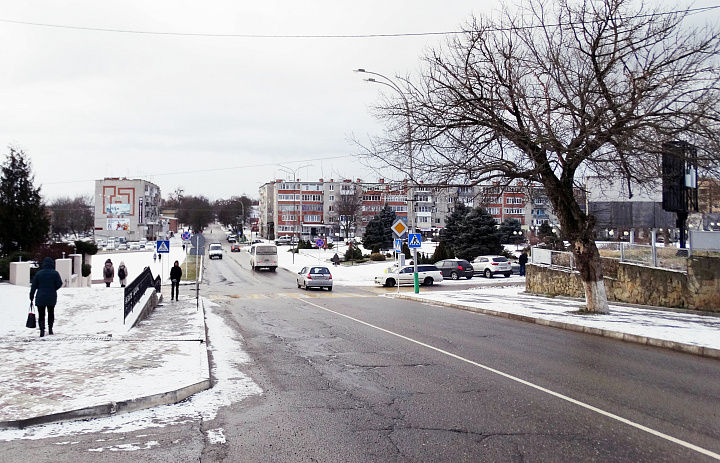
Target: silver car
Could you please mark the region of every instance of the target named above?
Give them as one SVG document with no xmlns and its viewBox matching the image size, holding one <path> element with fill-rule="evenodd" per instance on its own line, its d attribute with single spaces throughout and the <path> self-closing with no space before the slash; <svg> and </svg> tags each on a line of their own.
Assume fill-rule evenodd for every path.
<svg viewBox="0 0 720 463">
<path fill-rule="evenodd" d="M 487 278 L 491 278 L 496 275 L 504 275 L 506 278 L 511 276 L 513 272 L 511 265 L 507 258 L 503 256 L 491 255 L 487 256 L 478 256 L 472 263 L 475 274 L 479 274 L 484 276 Z"/>
<path fill-rule="evenodd" d="M 330 291 L 332 291 L 333 282 L 331 272 L 327 267 L 319 266 L 308 266 L 299 271 L 296 278 L 298 288 L 303 288 L 306 290 L 311 287 L 326 288 Z"/>
</svg>

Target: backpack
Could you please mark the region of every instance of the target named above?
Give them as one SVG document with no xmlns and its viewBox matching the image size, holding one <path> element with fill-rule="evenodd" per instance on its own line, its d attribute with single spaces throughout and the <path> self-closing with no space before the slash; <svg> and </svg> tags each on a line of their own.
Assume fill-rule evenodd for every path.
<svg viewBox="0 0 720 463">
<path fill-rule="evenodd" d="M 108 278 L 112 278 L 112 271 L 111 267 L 107 267 L 106 265 L 104 272 L 105 277 Z"/>
<path fill-rule="evenodd" d="M 125 278 L 126 276 L 125 268 L 123 267 L 121 267 L 118 272 L 118 276 L 121 280 Z"/>
</svg>

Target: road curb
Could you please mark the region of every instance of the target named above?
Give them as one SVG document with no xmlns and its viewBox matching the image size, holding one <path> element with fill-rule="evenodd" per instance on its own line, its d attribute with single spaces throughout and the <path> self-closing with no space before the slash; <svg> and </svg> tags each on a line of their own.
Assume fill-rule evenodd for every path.
<svg viewBox="0 0 720 463">
<path fill-rule="evenodd" d="M 395 294 L 393 297 L 427 303 L 505 318 L 556 328 L 573 331 L 620 340 L 626 342 L 657 347 L 708 358 L 720 359 L 720 349 L 706 347 L 625 333 L 617 331 L 584 326 L 575 324 L 538 318 L 533 316 L 516 314 L 468 306 L 451 302 L 437 301 L 404 294 Z"/>
<path fill-rule="evenodd" d="M 20 429 L 32 426 L 70 421 L 76 420 L 98 418 L 112 416 L 123 413 L 127 413 L 158 406 L 177 403 L 196 393 L 211 388 L 210 378 L 175 390 L 123 401 L 106 403 L 94 406 L 69 411 L 23 419 L 0 422 L 0 429 Z"/>
</svg>

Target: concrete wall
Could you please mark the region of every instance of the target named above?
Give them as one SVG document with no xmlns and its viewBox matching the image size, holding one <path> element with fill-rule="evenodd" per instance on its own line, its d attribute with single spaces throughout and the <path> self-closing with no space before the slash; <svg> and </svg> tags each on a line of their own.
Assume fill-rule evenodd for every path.
<svg viewBox="0 0 720 463">
<path fill-rule="evenodd" d="M 688 273 L 619 262 L 617 259 L 602 258 L 604 279 L 609 300 L 634 304 L 678 308 L 685 308 L 706 311 L 720 311 L 720 258 L 694 256 L 688 259 Z M 585 298 L 584 289 L 578 273 L 553 269 L 545 266 L 527 264 L 526 290 L 531 293 Z"/>
</svg>

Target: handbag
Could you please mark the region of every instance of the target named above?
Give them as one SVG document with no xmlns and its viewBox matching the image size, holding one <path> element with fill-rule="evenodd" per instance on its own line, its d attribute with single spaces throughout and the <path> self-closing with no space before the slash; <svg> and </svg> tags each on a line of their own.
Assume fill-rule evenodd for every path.
<svg viewBox="0 0 720 463">
<path fill-rule="evenodd" d="M 26 327 L 32 329 L 36 328 L 36 316 L 33 310 L 33 304 L 31 301 L 30 304 L 29 311 L 26 323 Z"/>
</svg>

